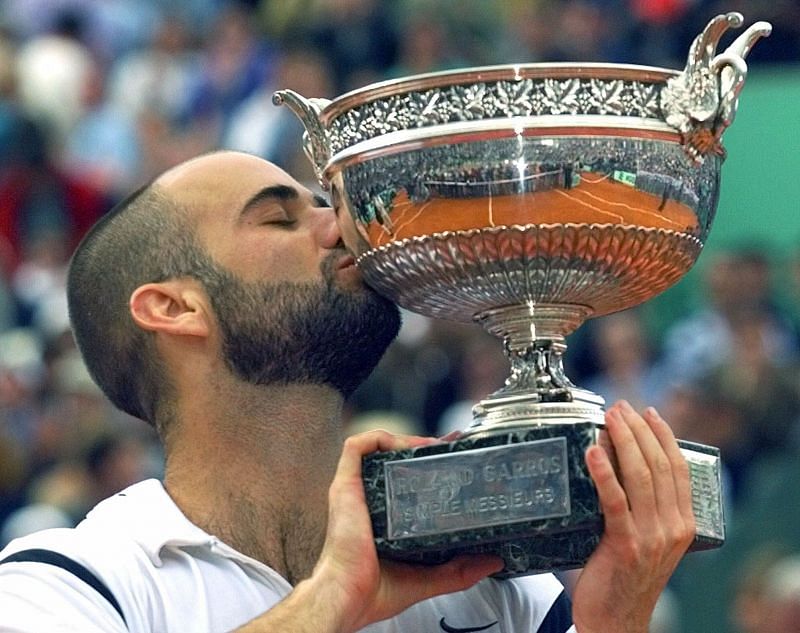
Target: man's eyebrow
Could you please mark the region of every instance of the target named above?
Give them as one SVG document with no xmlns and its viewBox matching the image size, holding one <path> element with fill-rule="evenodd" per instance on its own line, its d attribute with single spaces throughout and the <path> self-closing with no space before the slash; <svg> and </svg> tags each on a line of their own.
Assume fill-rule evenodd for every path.
<svg viewBox="0 0 800 633">
<path fill-rule="evenodd" d="M 252 196 L 243 206 L 240 216 L 244 216 L 258 205 L 265 201 L 276 200 L 280 201 L 295 200 L 300 197 L 300 192 L 294 187 L 287 185 L 274 185 L 265 187 Z M 315 206 L 325 208 L 330 207 L 330 203 L 322 196 L 318 194 L 313 194 L 312 198 Z"/>
<path fill-rule="evenodd" d="M 300 195 L 297 189 L 288 185 L 272 185 L 261 189 L 255 194 L 243 205 L 240 216 L 245 215 L 260 203 L 273 200 L 284 201 L 297 199 Z"/>
</svg>

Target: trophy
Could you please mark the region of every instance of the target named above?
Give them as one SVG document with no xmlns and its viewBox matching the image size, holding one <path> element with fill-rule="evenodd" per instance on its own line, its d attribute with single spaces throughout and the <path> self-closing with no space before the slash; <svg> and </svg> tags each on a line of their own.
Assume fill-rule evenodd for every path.
<svg viewBox="0 0 800 633">
<path fill-rule="evenodd" d="M 460 553 L 490 553 L 504 558 L 503 577 L 582 566 L 598 543 L 604 524 L 597 496 L 585 465 L 584 450 L 601 439 L 604 399 L 573 384 L 562 369 L 566 337 L 586 319 L 626 309 L 657 295 L 680 279 L 696 261 L 708 235 L 718 202 L 723 132 L 732 123 L 747 71 L 745 56 L 760 37 L 770 34 L 770 24 L 761 21 L 748 28 L 721 53 L 715 51 L 726 30 L 743 25 L 740 13 L 729 13 L 715 17 L 692 43 L 684 71 L 632 65 L 555 63 L 494 66 L 426 74 L 377 83 L 330 100 L 303 97 L 289 90 L 275 92 L 273 103 L 288 105 L 305 124 L 304 148 L 322 185 L 343 209 L 342 236 L 369 285 L 405 308 L 434 318 L 477 322 L 502 339 L 511 369 L 505 385 L 473 406 L 473 423 L 457 441 L 410 450 L 378 453 L 363 458 L 363 478 L 376 546 L 381 557 L 434 564 Z M 679 441 L 690 468 L 697 531 L 692 550 L 718 547 L 725 537 L 718 448 Z"/>
</svg>

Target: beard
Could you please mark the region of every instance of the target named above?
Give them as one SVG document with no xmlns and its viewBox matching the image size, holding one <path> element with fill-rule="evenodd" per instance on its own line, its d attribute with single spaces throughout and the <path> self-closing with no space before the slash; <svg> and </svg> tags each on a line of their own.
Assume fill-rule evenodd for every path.
<svg viewBox="0 0 800 633">
<path fill-rule="evenodd" d="M 335 264 L 342 252 L 330 254 L 321 264 L 322 278 L 319 282 L 295 283 L 244 282 L 221 266 L 212 263 L 201 279 L 209 295 L 221 329 L 224 360 L 233 373 L 246 382 L 259 385 L 295 383 L 329 385 L 347 397 L 367 378 L 399 331 L 401 314 L 395 304 L 366 286 L 350 289 L 338 288 L 335 277 Z"/>
</svg>

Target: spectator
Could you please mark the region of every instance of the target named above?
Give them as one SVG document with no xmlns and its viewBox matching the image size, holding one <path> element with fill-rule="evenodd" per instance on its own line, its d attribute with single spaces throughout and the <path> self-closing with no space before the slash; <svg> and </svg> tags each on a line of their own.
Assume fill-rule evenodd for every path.
<svg viewBox="0 0 800 633">
<path fill-rule="evenodd" d="M 329 65 L 321 54 L 311 51 L 286 51 L 277 63 L 274 72 L 270 69 L 263 85 L 237 108 L 233 112 L 223 139 L 223 147 L 247 152 L 260 156 L 277 164 L 297 177 L 301 181 L 313 187 L 318 187 L 316 176 L 309 161 L 302 150 L 302 136 L 304 129 L 295 115 L 288 109 L 275 106 L 272 102 L 273 92 L 280 88 L 287 88 L 309 97 L 332 98 L 331 70 Z"/>
<path fill-rule="evenodd" d="M 185 21 L 173 15 L 162 18 L 149 43 L 117 59 L 109 70 L 108 100 L 135 120 L 147 113 L 163 117 L 169 124 L 176 125 L 187 111 L 189 95 L 199 81 L 200 70 L 198 55 L 190 46 L 188 27 Z"/>
<path fill-rule="evenodd" d="M 651 361 L 651 354 L 643 322 L 639 313 L 633 309 L 601 318 L 596 321 L 594 346 L 601 370 L 583 386 L 604 397 L 606 403 L 611 404 L 621 399 L 627 399 L 633 406 L 641 408 L 648 405 L 660 407 L 663 394 L 663 380 Z"/>
<path fill-rule="evenodd" d="M 442 414 L 438 424 L 437 435 L 443 435 L 455 431 L 465 431 L 473 422 L 472 407 L 501 387 L 510 374 L 509 362 L 502 352 L 502 344 L 500 340 L 487 334 L 475 326 L 475 330 L 472 336 L 464 342 L 463 353 L 457 363 L 455 381 L 458 391 L 455 402 L 447 407 Z"/>
<path fill-rule="evenodd" d="M 231 3 L 217 18 L 199 61 L 201 72 L 198 83 L 191 91 L 185 125 L 210 126 L 219 136 L 225 128 L 233 111 L 261 85 L 267 71 L 274 63 L 274 51 L 256 36 L 250 18 L 243 8 Z"/>
<path fill-rule="evenodd" d="M 763 333 L 766 352 L 776 363 L 787 364 L 796 356 L 795 333 L 788 318 L 776 307 L 772 294 L 769 259 L 761 248 L 747 248 L 717 253 L 706 269 L 705 283 L 708 302 L 695 312 L 672 326 L 665 335 L 663 364 L 666 375 L 689 381 L 705 375 L 723 363 L 732 360 L 736 346 L 731 329 L 731 320 L 738 314 L 757 312 L 764 314 Z"/>
<path fill-rule="evenodd" d="M 62 510 L 52 505 L 41 503 L 25 505 L 11 513 L 2 525 L 0 533 L 0 547 L 7 545 L 11 540 L 25 536 L 44 529 L 74 527 L 74 521 Z"/>
<path fill-rule="evenodd" d="M 82 91 L 92 66 L 91 53 L 82 39 L 83 22 L 78 14 L 70 12 L 61 15 L 53 31 L 34 37 L 22 45 L 17 56 L 17 68 L 18 88 L 21 102 L 27 113 L 44 126 L 53 146 L 59 147 L 83 112 Z"/>
<path fill-rule="evenodd" d="M 398 55 L 395 63 L 387 69 L 386 74 L 390 77 L 398 77 L 450 69 L 461 65 L 450 49 L 450 41 L 447 22 L 435 11 L 424 9 L 420 12 L 413 12 L 405 18 L 402 37 L 398 47 Z"/>
<path fill-rule="evenodd" d="M 28 455 L 35 440 L 40 421 L 42 405 L 40 397 L 45 378 L 45 366 L 43 360 L 43 346 L 36 332 L 27 328 L 15 328 L 0 333 L 0 438 L 4 438 L 23 456 Z"/>
<path fill-rule="evenodd" d="M 60 161 L 64 171 L 84 180 L 105 199 L 113 203 L 138 182 L 140 173 L 140 151 L 135 119 L 105 98 L 105 75 L 102 68 L 95 64 L 88 73 L 83 87 L 82 98 L 83 112 L 67 135 L 64 149 Z"/>
<path fill-rule="evenodd" d="M 308 36 L 315 48 L 324 51 L 333 72 L 332 79 L 335 89 L 340 92 L 355 88 L 380 78 L 392 63 L 396 56 L 397 36 L 384 3 L 379 0 L 320 0 L 316 14 L 310 22 Z"/>
</svg>

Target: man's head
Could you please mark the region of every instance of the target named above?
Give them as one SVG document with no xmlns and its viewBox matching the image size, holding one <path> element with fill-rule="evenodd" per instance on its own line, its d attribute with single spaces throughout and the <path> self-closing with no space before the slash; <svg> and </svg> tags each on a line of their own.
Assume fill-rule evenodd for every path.
<svg viewBox="0 0 800 633">
<path fill-rule="evenodd" d="M 206 328 L 217 329 L 224 364 L 236 378 L 254 384 L 310 383 L 331 385 L 347 396 L 369 373 L 399 328 L 397 308 L 365 287 L 341 243 L 333 212 L 326 204 L 277 167 L 251 156 L 226 152 L 202 156 L 172 169 L 122 202 L 89 233 L 73 257 L 68 283 L 70 313 L 76 338 L 92 375 L 112 401 L 123 410 L 158 425 L 169 419 L 176 398 L 169 365 L 155 342 L 209 335 Z"/>
</svg>

